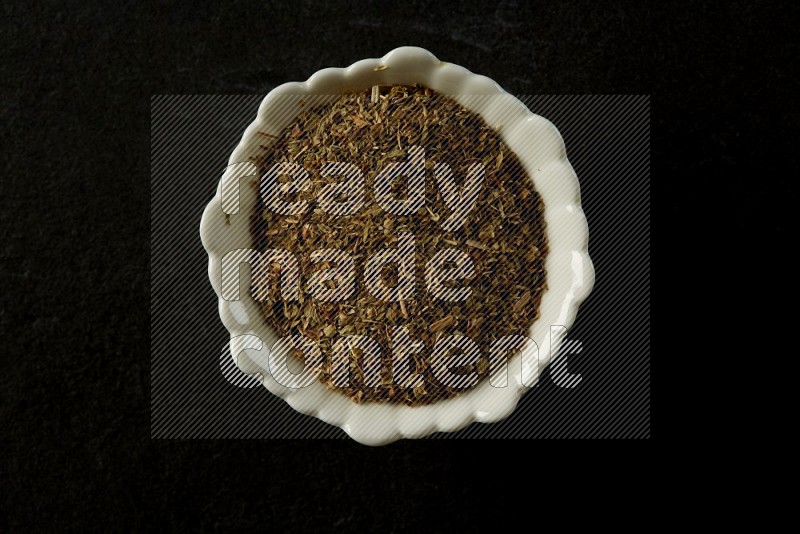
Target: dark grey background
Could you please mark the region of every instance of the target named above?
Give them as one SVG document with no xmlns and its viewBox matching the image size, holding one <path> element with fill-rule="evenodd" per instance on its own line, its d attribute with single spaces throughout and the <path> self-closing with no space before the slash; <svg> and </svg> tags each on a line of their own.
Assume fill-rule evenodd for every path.
<svg viewBox="0 0 800 534">
<path fill-rule="evenodd" d="M 580 179 L 584 206 L 590 226 L 590 253 L 595 265 L 597 282 L 592 295 L 582 307 L 570 337 L 583 343 L 581 353 L 568 355 L 568 372 L 582 375 L 582 380 L 573 388 L 556 387 L 546 370 L 542 383 L 524 395 L 515 413 L 500 424 L 473 424 L 459 432 L 436 434 L 433 438 L 533 438 L 537 437 L 642 438 L 650 436 L 649 360 L 650 356 L 650 165 L 649 97 L 643 96 L 605 96 L 527 96 L 519 97 L 530 109 L 555 123 L 565 140 L 569 158 Z M 207 278 L 207 257 L 198 237 L 199 220 L 244 129 L 254 118 L 262 96 L 163 95 L 152 98 L 151 265 L 152 436 L 159 438 L 217 437 L 234 438 L 346 438 L 344 431 L 293 411 L 286 403 L 263 388 L 244 389 L 228 383 L 220 369 L 220 353 L 229 337 L 217 315 L 217 299 Z"/>
</svg>

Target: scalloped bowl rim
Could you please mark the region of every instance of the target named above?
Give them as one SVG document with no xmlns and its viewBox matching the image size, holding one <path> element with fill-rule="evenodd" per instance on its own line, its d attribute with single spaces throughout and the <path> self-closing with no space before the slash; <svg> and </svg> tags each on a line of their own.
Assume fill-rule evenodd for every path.
<svg viewBox="0 0 800 534">
<path fill-rule="evenodd" d="M 454 64 L 441 61 L 428 51 L 418 47 L 400 47 L 379 58 L 361 60 L 346 68 L 326 68 L 315 73 L 305 82 L 288 82 L 274 89 L 262 100 L 257 117 L 245 131 L 218 185 L 216 194 L 204 211 L 201 223 L 201 238 L 209 257 L 209 279 L 219 299 L 219 315 L 231 335 L 231 353 L 242 371 L 260 375 L 263 385 L 290 404 L 294 409 L 341 428 L 354 439 L 367 445 L 381 445 L 403 438 L 420 438 L 434 432 L 458 430 L 473 422 L 496 422 L 512 414 L 521 395 L 531 387 L 558 346 L 556 340 L 550 345 L 549 325 L 572 326 L 580 304 L 590 293 L 594 283 L 594 269 L 588 253 L 588 227 L 581 205 L 578 179 L 567 159 L 563 139 L 551 123 L 531 111 L 492 80 Z M 278 384 L 271 376 L 264 358 L 265 353 L 246 343 L 246 335 L 258 336 L 267 348 L 277 339 L 258 312 L 258 306 L 245 290 L 238 301 L 225 301 L 221 295 L 221 259 L 225 253 L 236 248 L 250 248 L 249 217 L 232 216 L 226 221 L 221 206 L 221 186 L 229 180 L 239 180 L 240 215 L 250 213 L 255 206 L 258 176 L 242 177 L 234 173 L 235 164 L 246 160 L 264 140 L 258 137 L 258 131 L 280 131 L 301 108 L 288 109 L 281 97 L 304 95 L 333 95 L 377 85 L 407 84 L 419 83 L 454 98 L 498 129 L 505 143 L 520 159 L 544 202 L 549 251 L 545 264 L 548 288 L 543 295 L 540 307 L 540 317 L 531 327 L 529 335 L 538 345 L 538 366 L 525 365 L 523 355 L 516 355 L 508 364 L 508 387 L 493 388 L 486 379 L 472 390 L 454 398 L 421 407 L 372 403 L 356 404 L 317 381 L 305 388 L 293 389 Z M 249 274 L 243 270 L 240 279 L 241 287 L 249 287 Z"/>
</svg>

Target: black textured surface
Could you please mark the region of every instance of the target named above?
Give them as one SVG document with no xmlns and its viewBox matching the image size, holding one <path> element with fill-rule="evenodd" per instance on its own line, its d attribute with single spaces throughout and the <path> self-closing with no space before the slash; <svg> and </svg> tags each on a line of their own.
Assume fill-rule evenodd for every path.
<svg viewBox="0 0 800 534">
<path fill-rule="evenodd" d="M 530 500 L 516 511 L 528 518 L 534 495 L 544 495 L 540 464 L 581 465 L 584 484 L 592 462 L 583 457 L 553 463 L 547 445 L 513 447 L 507 441 L 399 443 L 376 451 L 348 442 L 182 442 L 149 440 L 149 296 L 148 279 L 149 101 L 151 94 L 263 92 L 286 80 L 298 80 L 322 66 L 343 65 L 411 43 L 494 78 L 515 94 L 634 93 L 653 94 L 653 168 L 671 220 L 682 222 L 706 207 L 709 194 L 722 190 L 736 209 L 723 227 L 736 230 L 740 249 L 757 237 L 786 235 L 785 221 L 796 200 L 797 159 L 791 145 L 797 136 L 795 7 L 739 0 L 716 7 L 608 3 L 490 2 L 428 3 L 409 0 L 375 8 L 362 3 L 338 11 L 329 4 L 229 2 L 203 12 L 191 3 L 177 12 L 136 2 L 119 2 L 104 10 L 87 4 L 2 5 L 3 183 L 7 209 L 0 211 L 0 265 L 5 283 L 0 319 L 5 348 L 0 376 L 2 440 L 2 529 L 97 530 L 110 526 L 138 531 L 149 524 L 173 531 L 192 526 L 256 526 L 292 522 L 299 528 L 378 526 L 421 528 L 431 513 L 444 511 L 450 528 L 473 525 L 472 518 L 507 504 L 511 496 L 498 489 L 495 456 L 520 458 L 514 475 L 531 483 Z M 762 231 L 749 230 L 750 210 L 772 202 L 777 193 L 782 198 Z M 486 463 L 476 474 L 466 467 L 477 457 Z"/>
</svg>

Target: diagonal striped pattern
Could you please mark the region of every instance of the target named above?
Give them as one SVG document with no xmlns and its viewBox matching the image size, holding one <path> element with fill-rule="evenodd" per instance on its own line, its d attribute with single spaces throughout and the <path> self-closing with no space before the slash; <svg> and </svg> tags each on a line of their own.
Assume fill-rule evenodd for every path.
<svg viewBox="0 0 800 534">
<path fill-rule="evenodd" d="M 559 359 L 532 390 L 523 397 L 513 415 L 496 425 L 473 424 L 459 432 L 433 435 L 432 439 L 560 437 L 607 438 L 649 438 L 650 273 L 649 158 L 649 96 L 535 96 L 519 98 L 534 112 L 553 121 L 565 139 L 569 158 L 581 181 L 583 206 L 590 224 L 590 251 L 598 277 L 593 293 L 583 305 Z M 217 299 L 207 279 L 207 257 L 199 239 L 198 226 L 203 209 L 213 195 L 227 161 L 247 125 L 253 120 L 262 95 L 154 96 L 151 102 L 151 321 L 152 355 L 151 436 L 160 438 L 346 438 L 341 430 L 299 413 L 261 387 L 252 387 L 252 379 L 234 378 L 236 369 L 225 362 L 229 335 L 216 315 Z M 563 374 L 574 387 L 558 387 L 550 378 L 551 371 Z"/>
</svg>

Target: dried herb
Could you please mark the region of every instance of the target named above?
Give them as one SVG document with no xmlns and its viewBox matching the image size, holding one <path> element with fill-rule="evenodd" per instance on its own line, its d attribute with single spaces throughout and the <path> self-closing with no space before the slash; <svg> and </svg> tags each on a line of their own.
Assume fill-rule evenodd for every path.
<svg viewBox="0 0 800 534">
<path fill-rule="evenodd" d="M 309 201 L 309 209 L 304 214 L 289 216 L 277 214 L 260 205 L 251 225 L 257 250 L 282 248 L 293 252 L 300 262 L 303 284 L 298 301 L 283 302 L 273 280 L 266 281 L 253 292 L 270 297 L 262 302 L 265 319 L 280 335 L 301 334 L 318 343 L 323 354 L 330 355 L 332 345 L 343 335 L 366 335 L 377 341 L 383 350 L 382 384 L 376 387 L 365 386 L 360 360 L 352 362 L 353 380 L 349 387 L 335 388 L 356 401 L 402 402 L 411 405 L 427 404 L 461 394 L 464 390 L 441 385 L 433 375 L 427 359 L 438 336 L 459 332 L 468 335 L 481 347 L 482 355 L 475 368 L 481 380 L 488 376 L 488 347 L 495 338 L 510 334 L 524 335 L 537 316 L 542 293 L 546 289 L 544 265 L 547 249 L 543 212 L 544 206 L 519 160 L 504 144 L 497 131 L 454 100 L 421 86 L 390 86 L 340 96 L 334 103 L 305 110 L 255 161 L 264 170 L 279 162 L 296 162 L 309 172 L 314 187 L 296 194 L 296 198 Z M 372 252 L 396 246 L 399 232 L 412 232 L 416 242 L 416 284 L 413 298 L 389 303 L 377 300 L 367 291 L 362 276 L 355 277 L 355 291 L 347 301 L 323 302 L 312 298 L 306 285 L 312 264 L 309 253 L 322 248 L 345 250 L 354 257 L 356 273 L 363 273 L 365 260 Z M 409 217 L 386 214 L 373 197 L 373 179 L 387 164 L 405 160 L 411 145 L 425 148 L 425 207 Z M 482 162 L 485 166 L 485 180 L 475 206 L 462 226 L 452 232 L 444 232 L 439 224 L 449 211 L 432 176 L 436 163 L 449 163 L 456 181 L 463 180 L 471 163 Z M 337 178 L 321 176 L 320 169 L 327 162 L 348 162 L 360 167 L 365 179 L 366 204 L 354 215 L 334 217 L 320 210 L 316 202 L 319 188 Z M 476 275 L 456 284 L 472 290 L 465 302 L 447 302 L 432 298 L 423 281 L 425 264 L 437 251 L 451 246 L 471 256 Z M 422 341 L 426 349 L 414 358 L 411 368 L 425 377 L 424 385 L 411 388 L 392 384 L 390 339 L 395 329 L 406 325 L 412 337 Z M 392 185 L 396 198 L 404 198 L 404 180 L 399 179 Z M 396 281 L 397 273 L 390 268 L 381 274 L 389 286 Z M 331 385 L 331 370 L 329 362 L 319 379 Z"/>
</svg>

